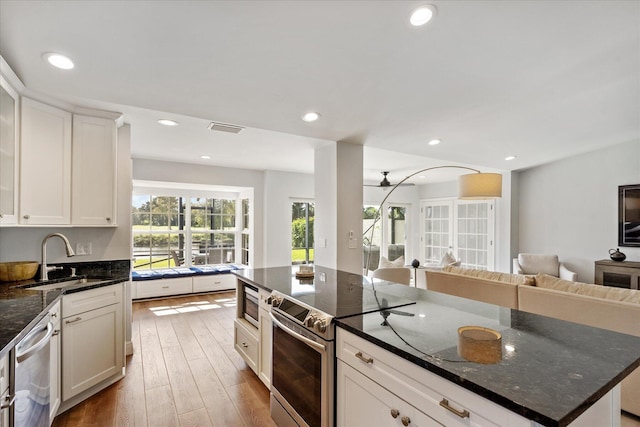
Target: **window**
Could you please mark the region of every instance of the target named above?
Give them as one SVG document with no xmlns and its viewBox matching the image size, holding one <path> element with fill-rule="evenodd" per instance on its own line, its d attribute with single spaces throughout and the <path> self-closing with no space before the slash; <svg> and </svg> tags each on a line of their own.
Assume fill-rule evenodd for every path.
<svg viewBox="0 0 640 427">
<path fill-rule="evenodd" d="M 132 206 L 132 224 L 134 269 L 136 270 L 205 264 L 235 263 L 238 256 L 244 264 L 248 264 L 250 235 L 249 228 L 249 199 L 240 200 L 220 197 L 188 197 L 142 194 L 134 194 Z M 242 216 L 236 220 L 236 204 L 241 205 Z M 236 226 L 237 221 L 242 221 L 242 229 Z"/>
<path fill-rule="evenodd" d="M 452 246 L 453 223 L 452 219 L 453 201 L 448 202 L 430 203 L 429 202 L 423 203 L 421 210 L 423 217 L 423 235 L 422 240 L 424 253 L 422 255 L 423 263 L 435 263 L 439 264 L 444 254 L 448 251 L 453 249 Z"/>
<path fill-rule="evenodd" d="M 184 224 L 184 207 L 183 199 L 178 197 L 145 195 L 133 196 L 132 211 L 133 253 L 135 260 L 134 268 L 143 269 L 148 269 L 178 266 L 184 258 L 184 243 L 185 239 Z"/>
<path fill-rule="evenodd" d="M 235 241 L 236 231 L 235 220 L 236 204 L 235 200 L 208 198 L 191 198 L 191 248 L 194 255 L 194 264 L 212 264 L 231 263 L 235 262 Z"/>
<path fill-rule="evenodd" d="M 249 265 L 249 261 L 250 235 L 249 231 L 250 229 L 250 210 L 249 199 L 241 199 L 242 209 L 242 222 L 243 226 L 241 239 L 242 237 L 241 249 L 242 253 L 241 258 L 241 263 L 244 265 Z"/>
<path fill-rule="evenodd" d="M 462 260 L 462 267 L 489 270 L 494 269 L 494 201 L 487 201 L 444 200 L 442 201 L 426 201 L 421 204 L 422 223 L 421 238 L 421 258 L 425 264 L 440 264 L 442 257 L 447 251 L 451 251 L 457 259 Z"/>
<path fill-rule="evenodd" d="M 395 204 L 385 204 L 383 211 L 387 213 L 373 225 L 377 214 L 377 210 L 379 206 L 367 205 L 363 206 L 363 236 L 364 256 L 363 265 L 367 265 L 367 258 L 369 258 L 369 270 L 373 270 L 377 269 L 379 264 L 380 254 L 384 255 L 390 262 L 402 256 L 405 256 L 405 251 L 407 239 L 407 233 L 409 205 Z"/>
<path fill-rule="evenodd" d="M 313 248 L 314 244 L 313 230 L 314 218 L 314 204 L 311 202 L 292 202 L 292 264 L 309 264 L 314 262 L 314 252 Z"/>
</svg>

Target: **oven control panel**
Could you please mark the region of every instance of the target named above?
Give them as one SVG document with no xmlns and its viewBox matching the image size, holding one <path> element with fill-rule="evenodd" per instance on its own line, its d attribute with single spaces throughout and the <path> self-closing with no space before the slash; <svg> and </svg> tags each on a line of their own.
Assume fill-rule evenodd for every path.
<svg viewBox="0 0 640 427">
<path fill-rule="evenodd" d="M 332 316 L 314 309 L 300 302 L 274 292 L 270 296 L 267 301 L 271 305 L 272 310 L 286 315 L 291 320 L 308 330 L 314 331 L 320 335 L 326 335 L 327 331 L 332 320 Z"/>
</svg>

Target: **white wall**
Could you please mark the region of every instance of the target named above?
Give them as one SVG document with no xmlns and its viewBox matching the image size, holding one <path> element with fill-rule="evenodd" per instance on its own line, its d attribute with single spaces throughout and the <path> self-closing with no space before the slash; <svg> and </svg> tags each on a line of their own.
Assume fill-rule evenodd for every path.
<svg viewBox="0 0 640 427">
<path fill-rule="evenodd" d="M 131 195 L 131 171 L 130 148 L 131 129 L 129 125 L 124 125 L 118 129 L 118 172 L 117 183 L 118 187 L 117 210 L 118 227 L 92 227 L 48 227 L 44 228 L 28 227 L 22 227 L 0 228 L 0 262 L 26 260 L 41 261 L 41 243 L 44 237 L 50 233 L 59 232 L 68 237 L 74 249 L 77 243 L 92 243 L 92 254 L 70 258 L 66 257 L 62 242 L 58 239 L 50 240 L 47 244 L 47 262 L 52 263 L 131 259 L 131 239 L 130 235 L 131 225 L 130 213 Z"/>
<path fill-rule="evenodd" d="M 304 174 L 270 171 L 266 171 L 264 181 L 264 263 L 265 267 L 283 266 L 291 264 L 291 205 L 292 199 L 301 199 L 314 200 L 314 174 Z"/>
<path fill-rule="evenodd" d="M 335 216 L 337 209 L 337 200 L 336 196 L 337 186 L 337 144 L 333 143 L 315 149 L 314 156 L 314 186 L 315 202 L 314 235 L 315 244 L 314 253 L 314 264 L 335 269 L 337 260 L 337 248 L 335 238 L 337 234 L 337 224 Z"/>
<path fill-rule="evenodd" d="M 519 207 L 519 252 L 547 253 L 558 254 L 561 261 L 578 273 L 578 281 L 594 282 L 594 260 L 609 259 L 608 250 L 617 247 L 618 195 L 618 185 L 640 184 L 640 139 L 600 150 L 580 155 L 531 169 L 520 173 L 518 191 L 520 200 Z M 640 248 L 620 247 L 629 260 L 640 261 Z"/>
</svg>

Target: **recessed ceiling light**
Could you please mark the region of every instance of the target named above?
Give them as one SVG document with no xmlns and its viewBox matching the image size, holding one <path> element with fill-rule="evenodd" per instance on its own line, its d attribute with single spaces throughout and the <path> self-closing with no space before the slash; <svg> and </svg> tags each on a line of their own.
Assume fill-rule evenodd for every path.
<svg viewBox="0 0 640 427">
<path fill-rule="evenodd" d="M 512 155 L 511 155 L 506 157 L 505 158 L 506 161 L 514 160 L 517 157 Z"/>
<path fill-rule="evenodd" d="M 52 52 L 48 52 L 43 54 L 43 58 L 50 64 L 60 69 L 69 70 L 74 68 L 74 64 L 71 59 L 61 54 Z"/>
<path fill-rule="evenodd" d="M 426 24 L 432 19 L 436 12 L 435 6 L 431 5 L 426 5 L 416 9 L 411 15 L 410 19 L 410 23 L 414 26 L 421 26 Z"/>
<path fill-rule="evenodd" d="M 211 156 L 207 155 L 203 155 L 202 154 L 201 159 L 211 159 Z"/>
<path fill-rule="evenodd" d="M 176 121 L 168 119 L 161 119 L 157 120 L 158 123 L 167 126 L 176 126 L 179 124 Z"/>
<path fill-rule="evenodd" d="M 427 142 L 429 143 L 427 144 L 432 146 L 440 144 L 442 141 L 439 139 L 434 139 Z"/>
<path fill-rule="evenodd" d="M 319 113 L 315 112 L 307 112 L 302 118 L 303 120 L 307 122 L 313 122 L 319 119 L 320 115 Z"/>
</svg>

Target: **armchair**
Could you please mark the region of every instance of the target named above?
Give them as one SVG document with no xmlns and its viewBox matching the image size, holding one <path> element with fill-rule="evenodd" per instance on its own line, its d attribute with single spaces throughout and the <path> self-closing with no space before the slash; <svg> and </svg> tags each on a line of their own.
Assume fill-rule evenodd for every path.
<svg viewBox="0 0 640 427">
<path fill-rule="evenodd" d="M 513 273 L 517 274 L 534 275 L 540 273 L 546 274 L 566 280 L 573 281 L 573 282 L 577 281 L 577 273 L 569 270 L 559 261 L 557 255 L 535 254 L 520 253 L 517 258 L 513 258 Z"/>
</svg>

